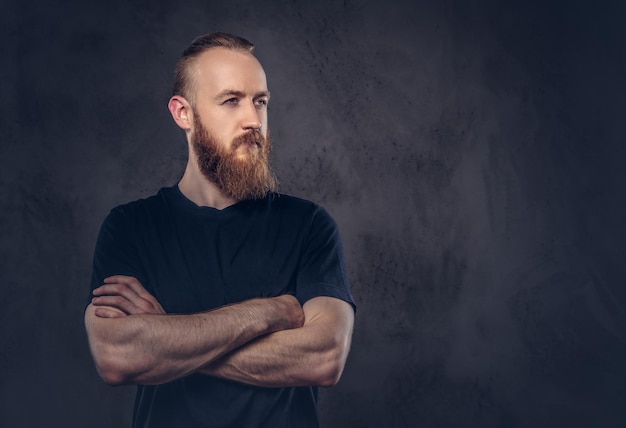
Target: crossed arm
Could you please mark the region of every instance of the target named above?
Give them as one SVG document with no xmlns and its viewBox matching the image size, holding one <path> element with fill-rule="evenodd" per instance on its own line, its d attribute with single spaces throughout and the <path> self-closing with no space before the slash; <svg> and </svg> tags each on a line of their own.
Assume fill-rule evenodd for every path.
<svg viewBox="0 0 626 428">
<path fill-rule="evenodd" d="M 260 386 L 273 387 L 310 385 L 331 386 L 338 382 L 349 351 L 354 314 L 349 303 L 330 297 L 319 297 L 309 300 L 302 308 L 294 296 L 285 295 L 272 298 L 254 299 L 193 315 L 166 315 L 159 303 L 134 277 L 114 276 L 105 280 L 105 284 L 94 291 L 94 299 L 85 312 L 85 321 L 91 349 L 99 373 L 107 383 L 116 384 L 132 383 L 155 384 L 167 382 L 196 372 Z"/>
</svg>

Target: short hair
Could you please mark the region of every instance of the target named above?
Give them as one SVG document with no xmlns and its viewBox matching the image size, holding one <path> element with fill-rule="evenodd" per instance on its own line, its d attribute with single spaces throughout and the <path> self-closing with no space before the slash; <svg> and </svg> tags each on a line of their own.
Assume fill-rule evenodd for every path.
<svg viewBox="0 0 626 428">
<path fill-rule="evenodd" d="M 241 37 L 232 34 L 221 32 L 217 32 L 197 37 L 184 51 L 176 65 L 174 75 L 173 95 L 178 95 L 187 99 L 190 103 L 194 104 L 194 83 L 189 71 L 191 65 L 200 54 L 210 49 L 220 47 L 232 50 L 253 53 L 255 46 L 249 41 Z"/>
</svg>

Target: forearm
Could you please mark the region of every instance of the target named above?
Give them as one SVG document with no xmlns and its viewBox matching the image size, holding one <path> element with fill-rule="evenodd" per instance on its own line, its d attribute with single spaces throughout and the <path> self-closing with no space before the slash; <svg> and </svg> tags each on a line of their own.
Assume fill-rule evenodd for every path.
<svg viewBox="0 0 626 428">
<path fill-rule="evenodd" d="M 145 384 L 158 384 L 173 380 L 189 374 L 259 336 L 284 329 L 299 326 L 289 306 L 285 306 L 279 298 L 271 299 L 255 299 L 204 313 L 189 315 L 131 315 L 126 317 L 109 319 L 95 317 L 95 308 L 91 304 L 86 311 L 86 324 L 91 348 L 98 370 L 105 381 L 114 384 L 134 383 Z"/>
<path fill-rule="evenodd" d="M 324 386 L 332 386 L 339 380 L 349 351 L 354 314 L 352 308 L 344 302 L 330 298 L 318 298 L 318 302 L 312 302 L 311 306 L 323 304 L 336 306 L 336 310 L 327 312 L 322 316 L 310 316 L 302 328 L 276 332 L 259 338 L 233 351 L 203 368 L 200 372 L 204 374 L 228 379 L 257 386 L 270 387 L 305 386 L 315 385 Z M 308 311 L 305 304 L 305 316 Z"/>
<path fill-rule="evenodd" d="M 334 346 L 320 346 L 320 344 L 302 343 L 300 334 L 288 334 L 288 332 L 277 332 L 254 341 L 237 349 L 202 369 L 201 373 L 258 386 L 269 387 L 280 387 L 314 385 L 331 386 L 338 380 L 343 364 L 339 359 L 339 353 Z M 307 334 L 302 331 L 298 331 L 303 336 Z"/>
</svg>

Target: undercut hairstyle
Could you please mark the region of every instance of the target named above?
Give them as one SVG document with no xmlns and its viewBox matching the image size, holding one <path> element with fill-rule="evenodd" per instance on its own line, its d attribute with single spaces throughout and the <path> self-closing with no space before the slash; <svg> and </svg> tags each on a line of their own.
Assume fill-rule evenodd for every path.
<svg viewBox="0 0 626 428">
<path fill-rule="evenodd" d="M 204 52 L 210 49 L 219 47 L 237 51 L 244 51 L 252 54 L 255 46 L 247 40 L 238 36 L 232 34 L 220 32 L 216 32 L 198 37 L 186 48 L 177 63 L 175 69 L 173 91 L 172 95 L 178 95 L 183 97 L 189 101 L 192 105 L 195 103 L 195 90 L 194 86 L 195 82 L 190 70 L 197 57 Z"/>
</svg>

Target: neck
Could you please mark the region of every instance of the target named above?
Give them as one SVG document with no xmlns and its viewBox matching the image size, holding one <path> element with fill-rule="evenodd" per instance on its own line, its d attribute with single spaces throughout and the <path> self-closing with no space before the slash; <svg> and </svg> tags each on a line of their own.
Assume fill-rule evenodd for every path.
<svg viewBox="0 0 626 428">
<path fill-rule="evenodd" d="M 191 158 L 187 164 L 185 172 L 178 186 L 181 192 L 186 197 L 197 205 L 215 208 L 221 210 L 238 202 L 238 201 L 225 195 L 210 181 L 192 164 Z"/>
</svg>

